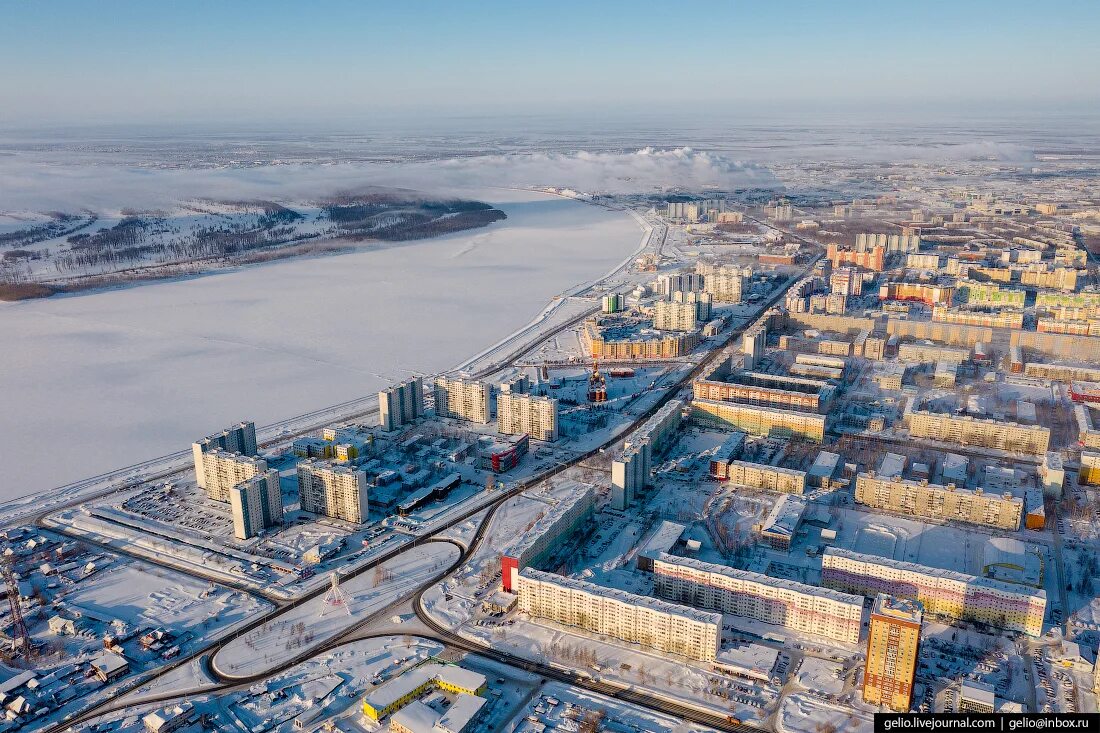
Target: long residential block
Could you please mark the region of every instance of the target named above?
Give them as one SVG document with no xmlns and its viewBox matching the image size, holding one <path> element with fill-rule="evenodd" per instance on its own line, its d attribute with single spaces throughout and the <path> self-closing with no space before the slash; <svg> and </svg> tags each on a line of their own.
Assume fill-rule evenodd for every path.
<svg viewBox="0 0 1100 733">
<path fill-rule="evenodd" d="M 883 593 L 896 597 L 919 601 L 927 613 L 950 619 L 970 620 L 1035 636 L 1041 635 L 1046 605 L 1045 591 L 991 579 L 831 547 L 826 549 L 822 557 L 822 584 L 829 588 L 870 597 Z"/>
<path fill-rule="evenodd" d="M 801 495 L 805 492 L 806 484 L 806 472 L 793 469 L 737 460 L 732 460 L 725 465 L 725 476 L 719 476 L 734 485 L 762 489 L 789 494 Z"/>
<path fill-rule="evenodd" d="M 863 598 L 854 595 L 725 566 L 662 553 L 653 555 L 653 568 L 656 594 L 668 600 L 685 603 L 698 607 L 742 616 L 767 623 L 856 644 L 860 634 L 863 606 Z"/>
<path fill-rule="evenodd" d="M 531 616 L 605 635 L 629 642 L 702 661 L 714 661 L 721 640 L 722 614 L 704 611 L 540 571 L 526 567 L 518 576 L 518 609 Z"/>
<path fill-rule="evenodd" d="M 573 493 L 547 509 L 529 528 L 502 551 L 501 560 L 502 585 L 505 591 L 516 592 L 518 573 L 528 565 L 537 564 L 557 550 L 561 542 L 591 518 L 595 504 L 595 490 L 593 486 L 574 482 Z"/>
<path fill-rule="evenodd" d="M 692 403 L 692 417 L 701 422 L 725 429 L 736 428 L 753 435 L 785 437 L 799 437 L 820 442 L 824 437 L 826 419 L 825 415 L 722 401 L 695 399 Z"/>
<path fill-rule="evenodd" d="M 935 413 L 923 410 L 914 410 L 908 413 L 910 435 L 945 442 L 1042 455 L 1048 451 L 1050 439 L 1050 429 L 1040 425 L 1024 425 L 1011 422 L 977 418 L 969 416 L 946 413 Z"/>
<path fill-rule="evenodd" d="M 1019 528 L 1023 512 L 1023 500 L 1008 493 L 995 493 L 977 489 L 958 488 L 954 484 L 942 485 L 919 481 L 907 480 L 897 476 L 878 476 L 871 472 L 857 475 L 855 497 L 857 502 L 875 508 L 921 518 L 940 520 L 951 520 L 1015 531 Z"/>
</svg>

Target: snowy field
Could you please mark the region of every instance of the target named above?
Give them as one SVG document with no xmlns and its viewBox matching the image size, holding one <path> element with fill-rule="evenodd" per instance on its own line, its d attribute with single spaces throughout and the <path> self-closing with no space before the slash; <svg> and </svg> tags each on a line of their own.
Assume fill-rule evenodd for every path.
<svg viewBox="0 0 1100 733">
<path fill-rule="evenodd" d="M 0 378 L 13 400 L 0 418 L 0 438 L 10 442 L 32 433 L 50 439 L 28 442 L 7 463 L 10 478 L 0 499 L 14 498 L 187 447 L 192 439 L 244 418 L 261 425 L 366 394 L 412 373 L 435 373 L 456 365 L 532 321 L 555 295 L 612 269 L 638 248 L 643 231 L 631 216 L 570 200 L 519 191 L 483 190 L 478 192 L 507 212 L 508 219 L 489 228 L 397 246 L 326 257 L 286 261 L 188 279 L 44 300 L 0 304 L 0 342 L 19 345 L 0 360 Z"/>
<path fill-rule="evenodd" d="M 459 557 L 459 548 L 451 543 L 432 542 L 410 550 L 341 584 L 340 588 L 345 598 L 344 607 L 337 607 L 327 603 L 327 595 L 321 595 L 287 611 L 271 621 L 234 640 L 217 652 L 212 663 L 222 675 L 240 677 L 259 674 L 303 655 L 402 597 L 409 595 L 433 577 L 450 567 Z"/>
</svg>

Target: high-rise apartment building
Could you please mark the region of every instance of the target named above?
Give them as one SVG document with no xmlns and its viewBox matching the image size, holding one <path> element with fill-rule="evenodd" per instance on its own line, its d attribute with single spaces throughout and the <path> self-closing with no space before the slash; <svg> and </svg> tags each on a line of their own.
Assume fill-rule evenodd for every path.
<svg viewBox="0 0 1100 733">
<path fill-rule="evenodd" d="M 218 449 L 232 453 L 239 453 L 246 456 L 255 456 L 258 450 L 255 423 L 250 421 L 244 421 L 217 433 L 208 436 L 192 444 L 193 458 L 197 483 L 200 488 L 205 488 L 205 472 L 203 464 L 203 456 L 210 451 Z"/>
<path fill-rule="evenodd" d="M 698 305 L 693 302 L 678 302 L 659 300 L 654 305 L 653 327 L 659 330 L 678 331 L 692 331 L 698 326 Z"/>
<path fill-rule="evenodd" d="M 704 292 L 710 293 L 715 301 L 719 302 L 738 303 L 742 300 L 748 276 L 743 268 L 730 266 L 700 265 L 697 269 L 704 278 Z"/>
<path fill-rule="evenodd" d="M 297 472 L 301 510 L 355 523 L 362 523 L 368 520 L 368 489 L 366 472 L 344 465 L 310 459 L 298 463 Z"/>
<path fill-rule="evenodd" d="M 917 664 L 922 622 L 922 607 L 918 601 L 896 599 L 880 593 L 876 598 L 871 612 L 863 690 L 863 700 L 868 703 L 887 707 L 898 712 L 908 712 L 910 707 Z"/>
<path fill-rule="evenodd" d="M 393 431 L 423 416 L 424 412 L 423 381 L 422 377 L 414 377 L 379 392 L 379 412 L 380 424 L 385 431 Z"/>
<path fill-rule="evenodd" d="M 503 434 L 514 435 L 529 434 L 534 440 L 555 441 L 558 437 L 558 419 L 559 411 L 558 400 L 552 398 L 520 393 L 516 394 L 503 392 L 498 397 L 497 405 L 498 421 L 498 431 Z"/>
<path fill-rule="evenodd" d="M 483 382 L 458 378 L 439 377 L 435 380 L 434 389 L 436 414 L 440 416 L 468 420 L 472 422 L 485 424 L 490 422 L 490 386 Z"/>
<path fill-rule="evenodd" d="M 248 539 L 255 536 L 265 529 L 281 523 L 283 519 L 283 508 L 280 488 L 279 473 L 275 468 L 268 470 L 232 487 L 229 494 L 235 536 L 239 539 Z"/>
<path fill-rule="evenodd" d="M 269 470 L 266 461 L 261 458 L 234 453 L 215 448 L 203 454 L 203 486 L 209 499 L 224 502 L 230 502 L 230 491 L 234 486 Z"/>
</svg>

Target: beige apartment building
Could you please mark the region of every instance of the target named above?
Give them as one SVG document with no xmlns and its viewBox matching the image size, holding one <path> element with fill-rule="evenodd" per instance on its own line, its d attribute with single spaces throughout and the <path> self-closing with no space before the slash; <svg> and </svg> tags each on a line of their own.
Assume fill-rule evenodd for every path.
<svg viewBox="0 0 1100 733">
<path fill-rule="evenodd" d="M 497 401 L 498 431 L 503 434 L 512 435 L 529 434 L 534 440 L 555 441 L 558 437 L 558 427 L 559 407 L 556 399 L 525 394 L 500 393 Z"/>
<path fill-rule="evenodd" d="M 970 416 L 915 410 L 908 412 L 909 430 L 911 436 L 964 445 L 970 445 L 1009 451 L 1015 451 L 1041 455 L 1047 452 L 1050 440 L 1050 429 L 1039 425 L 1023 425 L 1011 422 L 976 418 Z"/>
<path fill-rule="evenodd" d="M 801 495 L 805 492 L 807 474 L 803 471 L 737 460 L 726 463 L 726 474 L 724 478 L 734 485 L 754 488 L 758 488 L 781 493 Z"/>
<path fill-rule="evenodd" d="M 656 595 L 671 601 L 685 603 L 698 607 L 747 617 L 758 621 L 851 643 L 859 642 L 863 607 L 862 597 L 690 558 L 674 556 L 663 552 L 652 555 Z"/>
<path fill-rule="evenodd" d="M 435 408 L 437 416 L 467 420 L 478 423 L 486 424 L 490 422 L 490 386 L 479 381 L 456 378 L 438 377 L 434 384 Z"/>
<path fill-rule="evenodd" d="M 1016 531 L 1019 527 L 1023 512 L 1023 500 L 1010 494 L 988 493 L 979 488 L 972 490 L 957 487 L 953 484 L 941 485 L 895 477 L 877 476 L 872 472 L 857 475 L 855 498 L 858 503 L 875 508 L 920 518 L 958 521 Z"/>
<path fill-rule="evenodd" d="M 654 305 L 653 327 L 659 330 L 674 331 L 692 331 L 699 325 L 698 318 L 698 305 L 694 302 L 679 302 L 659 300 Z"/>
<path fill-rule="evenodd" d="M 298 463 L 297 470 L 301 510 L 354 523 L 365 523 L 368 518 L 368 489 L 366 472 L 344 465 L 311 459 Z"/>
<path fill-rule="evenodd" d="M 733 427 L 754 435 L 786 437 L 796 436 L 821 442 L 824 436 L 826 419 L 824 415 L 721 401 L 697 399 L 692 401 L 692 416 L 701 422 L 714 425 L 721 428 Z"/>
<path fill-rule="evenodd" d="M 714 661 L 721 640 L 722 614 L 708 612 L 536 570 L 528 567 L 519 572 L 518 609 L 532 617 L 541 618 L 648 647 L 702 661 Z"/>
<path fill-rule="evenodd" d="M 267 471 L 268 467 L 264 459 L 215 448 L 204 453 L 202 457 L 203 479 L 202 485 L 209 499 L 224 502 L 230 502 L 230 490 L 237 485 Z"/>
</svg>

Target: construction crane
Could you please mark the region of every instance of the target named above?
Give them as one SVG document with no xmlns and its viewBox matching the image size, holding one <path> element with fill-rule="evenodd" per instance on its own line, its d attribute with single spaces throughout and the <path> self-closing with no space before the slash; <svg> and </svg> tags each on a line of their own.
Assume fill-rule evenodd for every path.
<svg viewBox="0 0 1100 733">
<path fill-rule="evenodd" d="M 12 623 L 10 635 L 13 643 L 13 653 L 21 649 L 25 660 L 29 661 L 33 658 L 34 650 L 22 613 L 20 598 L 20 591 L 10 563 L 5 561 L 0 567 L 6 585 Z"/>
</svg>

